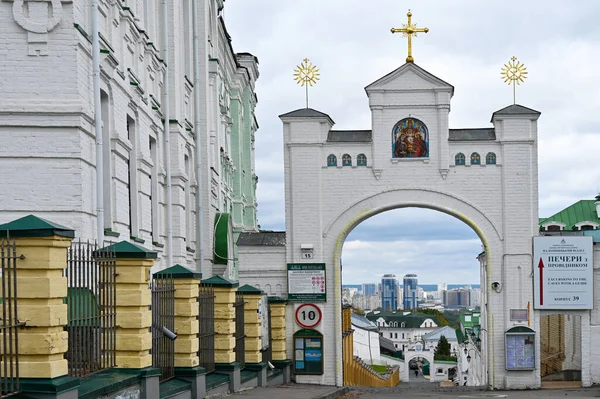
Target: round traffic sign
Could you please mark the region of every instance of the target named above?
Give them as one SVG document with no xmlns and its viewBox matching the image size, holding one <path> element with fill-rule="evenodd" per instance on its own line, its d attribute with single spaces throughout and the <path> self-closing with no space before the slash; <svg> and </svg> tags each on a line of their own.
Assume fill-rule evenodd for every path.
<svg viewBox="0 0 600 399">
<path fill-rule="evenodd" d="M 322 317 L 322 313 L 320 309 L 317 305 L 313 304 L 302 304 L 297 308 L 296 313 L 296 322 L 301 326 L 305 328 L 312 328 L 317 326 L 321 321 Z"/>
</svg>

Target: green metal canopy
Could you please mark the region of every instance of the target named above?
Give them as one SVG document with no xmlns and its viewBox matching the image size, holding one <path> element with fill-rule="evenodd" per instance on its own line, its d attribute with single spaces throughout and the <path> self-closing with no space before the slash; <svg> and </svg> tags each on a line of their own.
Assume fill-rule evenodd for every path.
<svg viewBox="0 0 600 399">
<path fill-rule="evenodd" d="M 229 232 L 230 228 L 230 213 L 218 213 L 215 215 L 214 230 L 214 245 L 213 264 L 222 264 L 226 265 L 228 263 L 229 257 L 234 255 L 229 253 L 230 240 L 230 236 Z"/>
</svg>

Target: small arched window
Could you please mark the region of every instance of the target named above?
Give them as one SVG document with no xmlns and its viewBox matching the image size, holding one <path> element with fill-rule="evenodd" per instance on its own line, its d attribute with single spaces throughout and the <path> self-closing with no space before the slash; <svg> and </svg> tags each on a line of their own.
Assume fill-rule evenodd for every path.
<svg viewBox="0 0 600 399">
<path fill-rule="evenodd" d="M 342 166 L 352 166 L 352 159 L 350 155 L 348 154 L 344 154 L 342 157 Z"/>
<path fill-rule="evenodd" d="M 337 166 L 337 158 L 334 154 L 330 154 L 327 158 L 327 166 Z"/>
<path fill-rule="evenodd" d="M 495 165 L 496 163 L 496 154 L 492 152 L 488 152 L 486 156 L 486 164 L 491 165 Z"/>
<path fill-rule="evenodd" d="M 363 155 L 362 153 L 357 156 L 357 165 L 360 166 L 367 166 L 367 158 L 364 153 Z"/>
<path fill-rule="evenodd" d="M 401 328 L 405 328 L 405 322 L 402 322 L 401 324 Z"/>
<path fill-rule="evenodd" d="M 471 165 L 480 165 L 481 161 L 480 155 L 477 153 L 475 152 L 471 154 Z"/>
<path fill-rule="evenodd" d="M 455 155 L 455 165 L 465 165 L 465 156 L 463 153 L 459 153 Z"/>
</svg>

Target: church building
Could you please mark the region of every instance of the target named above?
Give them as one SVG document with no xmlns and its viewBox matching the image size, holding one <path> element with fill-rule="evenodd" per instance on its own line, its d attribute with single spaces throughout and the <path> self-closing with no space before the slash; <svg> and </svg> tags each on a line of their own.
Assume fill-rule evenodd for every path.
<svg viewBox="0 0 600 399">
<path fill-rule="evenodd" d="M 0 170 L 4 181 L 0 196 L 0 222 L 6 222 L 31 213 L 75 229 L 77 238 L 96 240 L 99 209 L 103 209 L 105 243 L 129 240 L 159 253 L 158 269 L 169 267 L 169 250 L 172 262 L 203 272 L 206 277 L 217 273 L 237 280 L 235 239 L 242 232 L 257 231 L 256 175 L 254 167 L 254 139 L 258 126 L 254 114 L 257 98 L 254 89 L 259 75 L 257 58 L 250 53 L 235 53 L 223 17 L 224 0 L 169 2 L 166 10 L 161 0 L 98 1 L 101 130 L 95 128 L 95 106 L 93 86 L 92 27 L 91 0 L 52 2 L 52 9 L 44 2 L 0 2 L 0 25 L 9 45 L 0 50 L 0 84 L 2 91 L 0 102 L 0 138 L 4 144 L 0 150 Z M 101 131 L 102 142 L 101 159 L 96 156 L 96 136 Z M 97 185 L 97 166 L 102 160 L 102 183 Z M 194 40 L 194 23 L 198 30 L 199 41 Z"/>
</svg>

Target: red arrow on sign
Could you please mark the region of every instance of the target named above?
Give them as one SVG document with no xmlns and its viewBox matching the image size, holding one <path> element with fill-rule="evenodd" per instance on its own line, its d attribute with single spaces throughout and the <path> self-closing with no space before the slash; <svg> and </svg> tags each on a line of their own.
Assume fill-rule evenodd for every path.
<svg viewBox="0 0 600 399">
<path fill-rule="evenodd" d="M 543 279 L 543 274 L 544 264 L 542 259 L 541 257 L 538 266 L 539 271 L 540 291 L 540 305 L 543 305 L 543 288 L 544 284 Z"/>
</svg>

